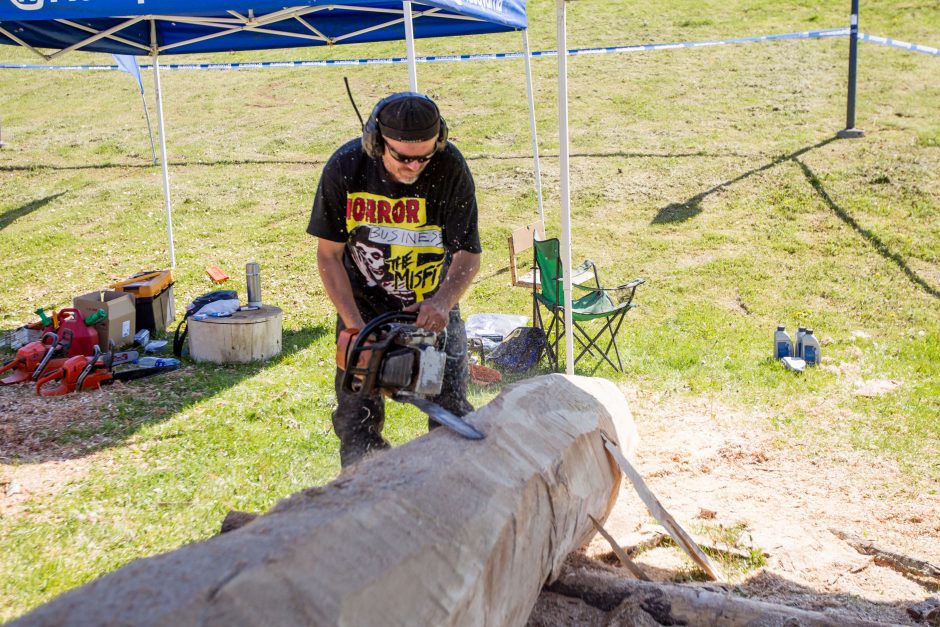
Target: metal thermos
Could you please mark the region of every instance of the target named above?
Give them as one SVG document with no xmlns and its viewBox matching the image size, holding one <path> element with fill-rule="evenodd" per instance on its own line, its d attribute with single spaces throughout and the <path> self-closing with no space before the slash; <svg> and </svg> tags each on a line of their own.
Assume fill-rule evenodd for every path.
<svg viewBox="0 0 940 627">
<path fill-rule="evenodd" d="M 246 263 L 246 276 L 248 307 L 259 307 L 262 305 L 261 300 L 260 274 L 260 267 L 258 263 L 254 262 Z"/>
</svg>

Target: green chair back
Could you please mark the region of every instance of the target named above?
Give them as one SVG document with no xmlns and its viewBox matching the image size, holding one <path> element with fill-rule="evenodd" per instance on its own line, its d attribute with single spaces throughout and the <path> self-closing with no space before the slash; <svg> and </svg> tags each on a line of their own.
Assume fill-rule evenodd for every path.
<svg viewBox="0 0 940 627">
<path fill-rule="evenodd" d="M 563 294 L 562 269 L 560 257 L 560 245 L 557 237 L 543 240 L 535 240 L 534 247 L 535 263 L 539 270 L 542 297 L 553 305 L 563 306 L 564 302 Z"/>
</svg>

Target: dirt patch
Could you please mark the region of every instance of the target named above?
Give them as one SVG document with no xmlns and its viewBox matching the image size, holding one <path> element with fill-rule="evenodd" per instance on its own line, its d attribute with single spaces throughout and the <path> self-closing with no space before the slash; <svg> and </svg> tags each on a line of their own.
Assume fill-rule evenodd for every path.
<svg viewBox="0 0 940 627">
<path fill-rule="evenodd" d="M 109 437 L 100 434 L 102 423 L 115 419 L 115 402 L 122 392 L 123 386 L 120 381 L 91 393 L 71 394 L 55 397 L 37 397 L 34 385 L 24 384 L 0 387 L 0 464 L 31 463 L 76 458 L 109 442 Z"/>
<path fill-rule="evenodd" d="M 12 515 L 21 511 L 30 498 L 55 494 L 70 482 L 80 479 L 90 467 L 100 462 L 103 454 L 93 452 L 110 443 L 111 438 L 101 433 L 103 422 L 113 420 L 114 404 L 123 385 L 116 383 L 93 393 L 75 394 L 59 397 L 40 397 L 36 395 L 34 386 L 26 384 L 0 387 L 0 516 Z"/>
<path fill-rule="evenodd" d="M 934 565 L 940 564 L 940 496 L 909 490 L 910 482 L 890 463 L 850 451 L 834 451 L 828 458 L 812 459 L 801 453 L 799 443 L 780 443 L 758 418 L 711 401 L 641 398 L 626 388 L 641 436 L 636 466 L 667 510 L 689 531 L 698 537 L 723 528 L 741 531 L 735 545 L 740 549 L 757 551 L 766 556 L 766 566 L 728 576 L 735 594 L 809 610 L 835 609 L 861 619 L 914 625 L 906 609 L 937 594 L 940 580 L 908 576 L 858 551 L 836 534 L 847 533 Z M 617 503 L 604 528 L 626 549 L 644 545 L 656 525 L 626 479 Z M 677 548 L 666 544 L 637 552 L 635 562 L 653 581 L 676 581 L 689 577 L 693 565 Z M 533 615 L 537 625 L 561 625 L 550 617 L 572 607 L 553 599 Z M 584 551 L 595 560 L 613 563 L 610 546 L 598 535 Z"/>
</svg>

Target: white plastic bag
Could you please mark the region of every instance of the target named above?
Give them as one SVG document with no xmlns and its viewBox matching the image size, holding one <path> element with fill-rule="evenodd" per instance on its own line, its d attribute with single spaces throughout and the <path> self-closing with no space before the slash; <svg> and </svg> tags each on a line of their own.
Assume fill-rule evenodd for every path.
<svg viewBox="0 0 940 627">
<path fill-rule="evenodd" d="M 526 326 L 528 322 L 527 316 L 521 315 L 486 313 L 470 315 L 465 324 L 468 338 L 477 338 L 481 341 L 485 351 L 491 350 L 516 328 Z"/>
</svg>

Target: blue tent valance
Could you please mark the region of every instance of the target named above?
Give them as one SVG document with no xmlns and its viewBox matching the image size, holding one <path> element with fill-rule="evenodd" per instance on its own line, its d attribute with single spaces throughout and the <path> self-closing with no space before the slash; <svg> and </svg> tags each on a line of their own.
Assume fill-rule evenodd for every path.
<svg viewBox="0 0 940 627">
<path fill-rule="evenodd" d="M 405 39 L 404 11 L 402 3 L 388 0 L 357 0 L 347 3 L 293 2 L 287 7 L 284 2 L 161 0 L 2 0 L 0 4 L 0 43 L 65 52 L 73 50 L 138 55 L 153 54 L 155 45 L 159 55 L 267 49 L 398 40 Z M 423 0 L 412 5 L 415 38 L 478 34 L 524 29 L 527 25 L 524 0 Z"/>
</svg>

